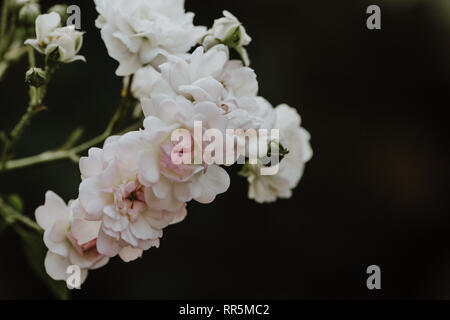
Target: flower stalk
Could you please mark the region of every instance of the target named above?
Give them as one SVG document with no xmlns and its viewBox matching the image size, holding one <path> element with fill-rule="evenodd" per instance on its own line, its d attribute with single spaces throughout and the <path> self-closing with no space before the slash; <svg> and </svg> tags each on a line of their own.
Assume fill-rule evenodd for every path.
<svg viewBox="0 0 450 320">
<path fill-rule="evenodd" d="M 50 81 L 52 75 L 57 67 L 57 64 L 52 66 L 47 66 L 45 72 L 45 80 L 41 88 L 37 88 L 30 85 L 29 92 L 29 96 L 30 102 L 28 107 L 25 113 L 10 133 L 4 146 L 2 154 L 0 171 L 3 171 L 6 167 L 6 163 L 9 159 L 14 148 L 16 144 L 19 140 L 23 133 L 25 129 L 29 124 L 34 116 L 41 111 L 45 109 L 42 103 L 47 91 L 47 88 Z M 34 63 L 34 52 L 29 54 L 30 58 L 30 67 L 35 67 L 31 64 Z"/>
<path fill-rule="evenodd" d="M 1 17 L 0 34 L 3 39 L 3 37 L 4 35 L 6 30 L 8 14 L 9 4 L 9 0 L 4 0 L 3 3 Z"/>
<path fill-rule="evenodd" d="M 35 222 L 26 216 L 19 212 L 7 203 L 0 196 L 0 214 L 3 218 L 5 220 L 6 226 L 10 225 L 14 223 L 18 222 L 27 227 L 43 235 L 43 229 Z"/>
<path fill-rule="evenodd" d="M 121 101 L 117 109 L 104 132 L 100 135 L 75 147 L 65 150 L 48 151 L 37 155 L 20 159 L 7 161 L 3 169 L 4 171 L 8 171 L 33 166 L 39 164 L 69 159 L 76 163 L 79 161 L 79 154 L 105 141 L 113 133 L 115 128 L 124 117 L 131 103 L 132 98 L 131 89 L 133 78 L 130 76 L 130 80 L 123 92 Z M 139 128 L 141 124 L 139 121 L 119 133 L 122 134 Z"/>
</svg>

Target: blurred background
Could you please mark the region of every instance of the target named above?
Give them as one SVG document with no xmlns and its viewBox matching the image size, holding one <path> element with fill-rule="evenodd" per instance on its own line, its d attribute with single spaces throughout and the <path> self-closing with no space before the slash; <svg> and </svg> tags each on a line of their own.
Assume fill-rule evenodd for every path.
<svg viewBox="0 0 450 320">
<path fill-rule="evenodd" d="M 450 103 L 450 1 L 446 0 L 349 0 L 345 1 L 325 0 L 236 0 L 218 1 L 186 0 L 186 9 L 196 13 L 195 23 L 210 26 L 225 8 L 240 18 L 253 40 L 248 50 L 260 84 L 260 93 L 275 105 L 286 103 L 296 107 L 302 115 L 304 127 L 311 132 L 314 157 L 307 167 L 303 178 L 292 199 L 267 205 L 259 205 L 247 199 L 247 181 L 233 175 L 231 188 L 211 205 L 189 204 L 189 216 L 184 222 L 166 229 L 159 249 L 151 249 L 137 262 L 126 264 L 116 259 L 100 270 L 91 272 L 81 291 L 73 292 L 73 298 L 178 299 L 413 299 L 450 299 L 450 244 L 448 114 Z M 113 75 L 118 63 L 109 57 L 94 23 L 97 16 L 93 1 L 67 1 L 82 8 L 82 29 L 87 32 L 82 52 L 89 63 L 74 63 L 60 68 L 51 84 L 46 102 L 49 110 L 38 114 L 18 147 L 18 156 L 26 156 L 59 147 L 77 126 L 85 127 L 84 140 L 102 133 L 119 101 L 122 80 Z M 77 166 L 67 161 L 0 175 L 0 194 L 17 193 L 24 198 L 27 216 L 33 217 L 35 208 L 43 203 L 45 190 L 54 190 L 66 200 L 76 197 L 80 178 Z M 0 234 L 0 299 L 52 298 L 51 294 L 35 275 L 24 256 L 20 239 L 10 228 Z M 25 59 L 10 69 L 0 85 L 0 129 L 7 129 L 20 118 L 29 100 L 23 78 L 28 66 Z M 366 8 L 372 4 L 380 5 L 382 14 L 382 30 L 371 31 L 366 28 Z M 366 286 L 366 268 L 373 264 L 381 266 L 381 290 L 369 291 Z M 42 1 L 44 10 L 61 1 Z"/>
</svg>

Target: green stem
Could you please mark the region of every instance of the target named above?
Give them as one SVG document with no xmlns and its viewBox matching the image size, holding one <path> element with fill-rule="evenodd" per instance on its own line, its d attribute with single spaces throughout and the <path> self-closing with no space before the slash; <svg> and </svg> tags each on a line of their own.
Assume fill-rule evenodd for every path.
<svg viewBox="0 0 450 320">
<path fill-rule="evenodd" d="M 111 119 L 105 131 L 100 135 L 92 139 L 77 146 L 67 150 L 49 151 L 33 156 L 21 159 L 13 160 L 6 162 L 4 169 L 6 171 L 24 168 L 39 164 L 69 159 L 76 163 L 79 161 L 79 154 L 105 141 L 114 131 L 116 124 L 120 121 L 123 114 L 123 108 L 126 108 L 125 104 L 129 105 L 129 100 L 131 96 L 131 85 L 128 85 L 127 89 L 127 93 L 123 95 L 121 103 Z M 140 121 L 117 133 L 122 135 L 128 132 L 139 129 L 141 126 L 142 122 Z"/>
<path fill-rule="evenodd" d="M 131 76 L 127 85 L 122 94 L 122 98 L 118 108 L 117 109 L 104 132 L 100 135 L 90 140 L 68 150 L 49 151 L 33 156 L 15 160 L 5 161 L 3 164 L 3 171 L 13 170 L 28 167 L 39 164 L 69 159 L 76 163 L 79 161 L 79 154 L 105 141 L 113 132 L 118 123 L 123 119 L 130 104 L 131 97 L 131 91 L 133 76 Z M 121 134 L 138 129 L 142 123 L 136 123 L 119 133 Z M 20 125 L 17 130 L 12 130 L 15 131 L 21 132 L 29 119 L 26 118 L 23 120 L 24 124 Z M 6 146 L 3 150 L 7 150 Z M 27 112 L 24 117 L 29 113 Z"/>
<path fill-rule="evenodd" d="M 40 233 L 43 233 L 43 229 L 35 222 L 26 216 L 19 212 L 13 208 L 8 204 L 0 197 L 0 214 L 4 219 L 7 225 L 12 224 L 16 222 L 19 222 L 25 226 L 36 231 Z"/>
<path fill-rule="evenodd" d="M 30 85 L 29 91 L 30 103 L 25 114 L 24 114 L 20 120 L 13 129 L 9 135 L 8 140 L 4 147 L 1 159 L 0 171 L 5 170 L 6 166 L 6 163 L 9 159 L 10 155 L 14 148 L 16 144 L 22 135 L 25 129 L 31 121 L 34 116 L 41 110 L 42 106 L 42 102 L 46 95 L 48 85 L 50 81 L 52 75 L 57 67 L 50 67 L 46 66 L 46 80 L 43 86 L 39 88 L 34 87 Z M 34 62 L 34 51 L 33 53 L 29 53 L 30 67 L 32 67 Z"/>
<path fill-rule="evenodd" d="M 108 128 L 104 133 L 78 146 L 68 150 L 52 151 L 45 152 L 38 155 L 33 156 L 21 159 L 13 160 L 7 162 L 5 166 L 5 171 L 20 169 L 40 164 L 52 162 L 69 159 L 78 164 L 79 158 L 79 154 L 85 151 L 94 146 L 98 145 L 104 141 L 110 136 L 112 132 Z M 141 126 L 141 122 L 136 123 L 122 131 L 118 134 L 123 134 L 130 131 L 137 130 Z"/>
<path fill-rule="evenodd" d="M 4 0 L 2 10 L 1 17 L 0 36 L 3 37 L 5 33 L 7 24 L 8 10 L 9 4 L 9 0 Z"/>
<path fill-rule="evenodd" d="M 14 48 L 6 53 L 2 61 L 0 57 L 0 81 L 2 80 L 4 75 L 10 66 L 12 64 L 20 60 L 28 50 L 27 49 L 26 47 L 17 47 L 19 48 Z"/>
<path fill-rule="evenodd" d="M 30 46 L 27 47 L 28 55 L 29 67 L 32 68 L 34 68 L 36 65 L 35 55 L 34 48 Z"/>
</svg>

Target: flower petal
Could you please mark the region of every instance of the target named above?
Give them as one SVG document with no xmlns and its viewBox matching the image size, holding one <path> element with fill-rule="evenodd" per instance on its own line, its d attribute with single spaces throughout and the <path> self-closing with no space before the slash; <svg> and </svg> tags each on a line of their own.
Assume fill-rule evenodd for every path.
<svg viewBox="0 0 450 320">
<path fill-rule="evenodd" d="M 119 253 L 120 258 L 125 262 L 130 262 L 142 257 L 143 251 L 142 249 L 129 247 L 124 247 Z"/>
</svg>

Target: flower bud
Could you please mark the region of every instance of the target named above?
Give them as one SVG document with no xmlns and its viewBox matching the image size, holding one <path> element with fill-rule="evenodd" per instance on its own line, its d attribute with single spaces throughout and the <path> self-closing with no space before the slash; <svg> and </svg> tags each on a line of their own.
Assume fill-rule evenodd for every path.
<svg viewBox="0 0 450 320">
<path fill-rule="evenodd" d="M 42 86 L 45 83 L 46 79 L 46 75 L 44 71 L 40 68 L 31 68 L 26 72 L 25 81 L 28 85 L 33 86 L 37 88 Z"/>
<path fill-rule="evenodd" d="M 64 25 L 68 18 L 67 7 L 67 5 L 58 4 L 51 7 L 48 11 L 48 13 L 54 12 L 60 15 L 61 19 Z"/>
<path fill-rule="evenodd" d="M 32 1 L 27 3 L 20 9 L 19 14 L 19 21 L 24 24 L 27 25 L 34 25 L 36 19 L 40 14 L 40 7 L 38 3 Z"/>
<path fill-rule="evenodd" d="M 248 65 L 249 61 L 247 53 L 244 47 L 250 43 L 252 38 L 247 34 L 245 29 L 237 18 L 228 11 L 223 11 L 224 17 L 215 20 L 213 27 L 209 30 L 207 34 L 203 40 L 203 46 L 208 49 L 212 47 L 217 44 L 221 43 L 226 45 L 230 48 L 234 49 L 240 54 L 246 65 Z"/>
<path fill-rule="evenodd" d="M 241 46 L 246 46 L 251 42 L 251 38 L 247 34 L 245 29 L 237 18 L 228 11 L 223 11 L 224 17 L 215 20 L 213 27 L 208 31 L 207 37 L 210 42 L 212 38 L 219 42 L 226 44 L 232 48 L 235 48 Z"/>
</svg>

